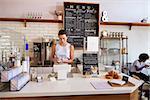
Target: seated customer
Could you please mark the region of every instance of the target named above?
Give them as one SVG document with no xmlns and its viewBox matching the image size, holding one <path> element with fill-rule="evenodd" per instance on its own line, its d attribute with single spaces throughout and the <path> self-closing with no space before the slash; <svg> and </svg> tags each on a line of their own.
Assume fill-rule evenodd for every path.
<svg viewBox="0 0 150 100">
<path fill-rule="evenodd" d="M 59 43 L 57 44 L 55 44 L 52 46 L 51 59 L 54 63 L 72 63 L 74 58 L 74 49 L 73 45 L 72 45 L 69 43 L 67 41 L 66 31 L 64 30 L 60 30 L 58 34 L 59 39 Z"/>
<path fill-rule="evenodd" d="M 146 75 L 142 73 L 141 72 L 143 68 L 149 67 L 149 66 L 145 64 L 145 61 L 149 59 L 149 58 L 148 54 L 144 53 L 143 53 L 139 55 L 139 59 L 135 60 L 133 64 L 130 69 L 130 74 L 131 76 L 134 75 L 138 76 L 139 78 L 145 81 L 149 81 L 149 77 Z"/>
</svg>

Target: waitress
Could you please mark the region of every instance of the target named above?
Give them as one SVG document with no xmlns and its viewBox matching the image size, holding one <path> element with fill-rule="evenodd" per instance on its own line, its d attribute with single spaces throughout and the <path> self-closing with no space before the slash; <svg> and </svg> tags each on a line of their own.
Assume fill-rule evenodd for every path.
<svg viewBox="0 0 150 100">
<path fill-rule="evenodd" d="M 59 39 L 59 43 L 57 44 L 55 44 L 52 46 L 51 59 L 54 63 L 72 63 L 74 58 L 74 49 L 73 45 L 72 45 L 69 43 L 67 41 L 66 31 L 64 30 L 60 30 L 58 34 Z"/>
</svg>

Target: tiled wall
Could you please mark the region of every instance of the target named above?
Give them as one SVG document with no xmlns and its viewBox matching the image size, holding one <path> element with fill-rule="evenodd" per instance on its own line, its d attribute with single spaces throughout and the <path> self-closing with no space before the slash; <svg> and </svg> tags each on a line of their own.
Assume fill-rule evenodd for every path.
<svg viewBox="0 0 150 100">
<path fill-rule="evenodd" d="M 8 51 L 7 49 L 6 56 L 9 56 L 11 48 L 11 47 L 14 48 L 14 44 L 15 45 L 22 50 L 24 48 L 23 44 L 24 46 L 24 36 L 25 36 L 29 44 L 29 51 L 32 52 L 33 52 L 33 42 L 41 42 L 42 40 L 42 38 L 50 37 L 51 38 L 57 38 L 58 31 L 63 28 L 63 24 L 61 23 L 47 23 L 31 22 L 27 22 L 27 27 L 24 27 L 24 23 L 20 22 L 2 22 L 1 20 L 0 25 L 0 37 L 1 35 L 0 40 L 1 41 L 0 48 L 0 56 L 3 56 L 2 55 L 2 51 L 6 51 L 6 46 L 9 49 Z M 80 51 L 81 50 L 76 50 L 75 57 L 78 55 L 81 55 L 82 50 Z M 3 42 L 3 44 L 7 42 L 10 44 L 8 46 L 4 45 L 2 46 L 2 40 Z M 4 35 L 6 36 L 6 35 L 10 37 L 6 39 L 6 37 L 4 40 Z M 12 47 L 12 42 L 14 43 Z M 0 62 L 2 58 L 0 57 Z M 3 46 L 4 46 L 5 46 L 4 48 Z"/>
<path fill-rule="evenodd" d="M 7 57 L 10 54 L 11 48 L 15 48 L 16 47 L 21 49 L 21 51 L 22 51 L 24 47 L 23 48 L 24 41 L 24 37 L 25 35 L 27 42 L 28 40 L 29 46 L 29 50 L 32 51 L 33 51 L 33 42 L 40 42 L 42 41 L 42 37 L 52 37 L 50 38 L 56 37 L 59 30 L 60 29 L 63 27 L 62 24 L 56 23 L 27 23 L 27 27 L 24 27 L 24 24 L 21 22 L 0 22 L 0 37 L 1 35 L 0 39 L 1 43 L 0 49 L 1 49 L 0 51 L 5 51 Z M 6 49 L 6 48 L 8 48 L 7 52 Z M 7 42 L 7 47 L 6 45 Z M 1 52 L 0 53 L 1 55 Z"/>
<path fill-rule="evenodd" d="M 56 23 L 36 23 L 38 22 L 34 23 L 27 23 L 27 27 L 24 27 L 24 24 L 20 22 L 0 22 L 0 27 L 6 29 L 10 30 L 10 32 L 14 31 L 15 34 L 15 32 L 18 33 L 25 35 L 26 35 L 29 41 L 29 42 L 33 40 L 33 39 L 37 39 L 39 37 L 43 37 L 41 36 L 48 35 L 57 36 L 57 34 L 59 30 L 59 29 L 63 28 L 62 24 Z"/>
</svg>

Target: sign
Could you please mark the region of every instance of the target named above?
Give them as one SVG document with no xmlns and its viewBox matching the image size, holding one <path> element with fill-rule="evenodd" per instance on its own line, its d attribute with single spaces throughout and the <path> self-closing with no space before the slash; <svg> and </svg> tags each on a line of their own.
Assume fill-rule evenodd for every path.
<svg viewBox="0 0 150 100">
<path fill-rule="evenodd" d="M 91 36 L 98 36 L 99 30 L 99 4 L 80 3 L 66 2 L 64 2 L 64 27 L 67 32 L 67 35 L 70 36 L 84 37 Z M 76 42 L 76 43 L 73 44 L 76 44 L 77 43 L 77 45 L 75 45 L 75 47 L 82 46 L 80 45 L 79 44 L 78 46 L 78 41 L 73 41 Z M 81 45 L 83 46 L 83 44 Z"/>
<path fill-rule="evenodd" d="M 88 74 L 93 74 L 94 71 L 92 70 L 96 70 L 96 74 L 99 74 L 98 61 L 98 54 L 96 53 L 83 53 L 83 75 Z M 94 74 L 95 74 L 95 73 L 94 72 Z"/>
</svg>

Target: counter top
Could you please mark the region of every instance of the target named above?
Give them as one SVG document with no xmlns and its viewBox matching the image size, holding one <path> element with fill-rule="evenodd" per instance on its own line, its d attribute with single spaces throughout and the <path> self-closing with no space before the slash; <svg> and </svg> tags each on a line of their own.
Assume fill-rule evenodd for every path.
<svg viewBox="0 0 150 100">
<path fill-rule="evenodd" d="M 86 95 L 93 94 L 91 95 L 98 94 L 125 94 L 134 92 L 143 82 L 144 81 L 140 81 L 131 77 L 130 76 L 129 81 L 136 85 L 132 87 L 114 87 L 111 89 L 106 89 L 96 90 L 90 83 L 90 82 L 95 81 L 107 81 L 107 79 L 101 78 L 86 78 L 80 77 L 83 75 L 77 74 L 73 74 L 74 77 L 72 78 L 68 78 L 67 80 L 63 80 L 51 81 L 46 80 L 42 82 L 36 83 L 38 82 L 31 81 L 23 88 L 19 91 L 15 92 L 1 92 L 0 95 L 1 98 L 18 97 L 30 97 L 47 96 L 62 96 L 79 95 Z"/>
</svg>

